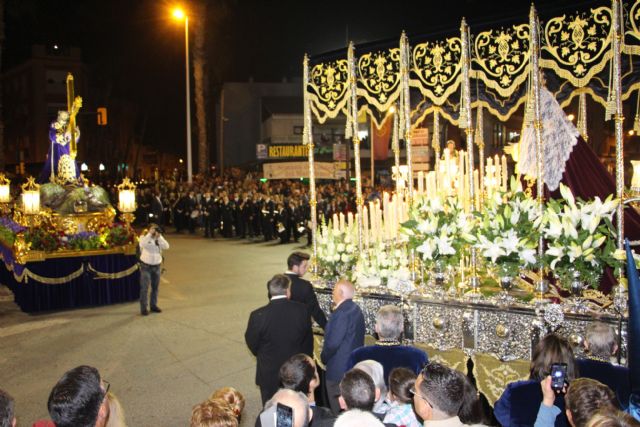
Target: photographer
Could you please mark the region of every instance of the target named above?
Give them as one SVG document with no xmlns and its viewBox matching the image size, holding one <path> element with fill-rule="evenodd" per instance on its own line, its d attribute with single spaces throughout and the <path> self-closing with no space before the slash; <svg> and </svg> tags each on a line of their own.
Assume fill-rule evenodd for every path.
<svg viewBox="0 0 640 427">
<path fill-rule="evenodd" d="M 162 251 L 169 249 L 169 244 L 162 235 L 162 230 L 157 224 L 151 224 L 147 233 L 142 236 L 139 240 L 140 254 L 140 307 L 141 313 L 144 317 L 149 314 L 148 308 L 149 295 L 149 285 L 151 285 L 150 310 L 156 313 L 160 313 L 161 311 L 157 304 L 158 291 L 161 272 L 161 265 L 163 260 Z"/>
</svg>

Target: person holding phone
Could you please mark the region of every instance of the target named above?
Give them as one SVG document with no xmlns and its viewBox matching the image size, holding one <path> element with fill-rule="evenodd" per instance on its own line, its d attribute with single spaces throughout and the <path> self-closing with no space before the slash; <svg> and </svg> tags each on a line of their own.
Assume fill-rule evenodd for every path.
<svg viewBox="0 0 640 427">
<path fill-rule="evenodd" d="M 564 388 L 560 384 L 568 385 L 579 375 L 572 348 L 566 339 L 555 334 L 548 334 L 536 345 L 532 356 L 529 380 L 510 383 L 494 406 L 494 414 L 499 423 L 504 427 L 527 426 L 534 426 L 540 405 L 543 401 L 543 394 L 539 383 L 548 376 L 555 375 L 555 397 L 553 405 L 561 411 L 555 420 L 555 427 L 565 427 L 569 425 L 565 412 Z"/>
<path fill-rule="evenodd" d="M 148 306 L 150 305 L 151 312 L 158 313 L 162 311 L 158 306 L 157 302 L 161 270 L 161 265 L 163 260 L 162 251 L 170 248 L 169 244 L 161 233 L 161 228 L 155 224 L 151 224 L 147 233 L 142 236 L 139 240 L 140 256 L 139 262 L 140 272 L 140 309 L 141 315 L 146 316 L 149 314 Z M 151 288 L 151 292 L 149 297 L 149 288 Z"/>
</svg>

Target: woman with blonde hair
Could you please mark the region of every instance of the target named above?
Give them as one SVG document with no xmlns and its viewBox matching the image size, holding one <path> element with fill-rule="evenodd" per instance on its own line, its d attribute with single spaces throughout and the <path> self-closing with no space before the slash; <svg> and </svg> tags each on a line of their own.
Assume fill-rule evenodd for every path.
<svg viewBox="0 0 640 427">
<path fill-rule="evenodd" d="M 203 402 L 193 407 L 190 423 L 190 427 L 239 427 L 239 421 L 233 410 L 225 399 L 208 399 Z"/>
<path fill-rule="evenodd" d="M 245 405 L 245 398 L 239 391 L 232 387 L 224 387 L 213 392 L 209 399 L 211 400 L 220 399 L 226 401 L 238 420 L 239 423 L 242 411 Z"/>
<path fill-rule="evenodd" d="M 107 420 L 106 427 L 127 427 L 125 419 L 124 411 L 118 398 L 110 391 L 107 396 L 109 408 L 109 415 Z"/>
</svg>

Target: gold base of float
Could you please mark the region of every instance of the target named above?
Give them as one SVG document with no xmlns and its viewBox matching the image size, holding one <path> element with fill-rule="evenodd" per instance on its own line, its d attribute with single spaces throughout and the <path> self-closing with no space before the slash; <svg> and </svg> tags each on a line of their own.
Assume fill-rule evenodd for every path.
<svg viewBox="0 0 640 427">
<path fill-rule="evenodd" d="M 15 210 L 13 219 L 19 224 L 29 228 L 44 227 L 66 235 L 70 235 L 85 231 L 99 233 L 103 228 L 113 225 L 116 215 L 116 210 L 110 207 L 100 212 L 86 212 L 70 214 L 60 214 L 47 210 L 43 210 L 37 215 L 26 214 L 19 210 Z M 81 250 L 61 250 L 50 252 L 31 250 L 23 235 L 17 235 L 13 248 L 16 261 L 22 264 L 29 262 L 37 262 L 52 259 L 116 254 L 135 255 L 137 242 L 125 245 L 107 249 Z M 124 222 L 129 226 L 132 220 L 129 216 L 123 215 Z"/>
</svg>

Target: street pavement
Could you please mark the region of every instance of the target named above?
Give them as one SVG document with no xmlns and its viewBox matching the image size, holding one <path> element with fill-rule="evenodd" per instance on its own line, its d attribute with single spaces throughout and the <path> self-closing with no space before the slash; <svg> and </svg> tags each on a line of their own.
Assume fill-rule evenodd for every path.
<svg viewBox="0 0 640 427">
<path fill-rule="evenodd" d="M 159 303 L 163 313 L 140 317 L 138 302 L 34 315 L 23 314 L 8 297 L 0 295 L 0 387 L 15 397 L 18 426 L 29 426 L 36 420 L 48 417 L 46 403 L 51 388 L 66 370 L 82 364 L 96 367 L 121 401 L 129 426 L 185 426 L 189 424 L 191 408 L 220 387 L 232 386 L 243 392 L 247 403 L 242 416 L 242 426 L 252 426 L 260 408 L 259 390 L 254 384 L 255 360 L 245 345 L 244 334 L 250 311 L 267 303 L 266 283 L 274 274 L 286 271 L 286 257 L 301 244 L 252 243 L 238 240 L 208 240 L 195 236 L 169 234 L 167 238 L 172 248 L 164 254 L 166 273 L 162 276 Z"/>
</svg>

